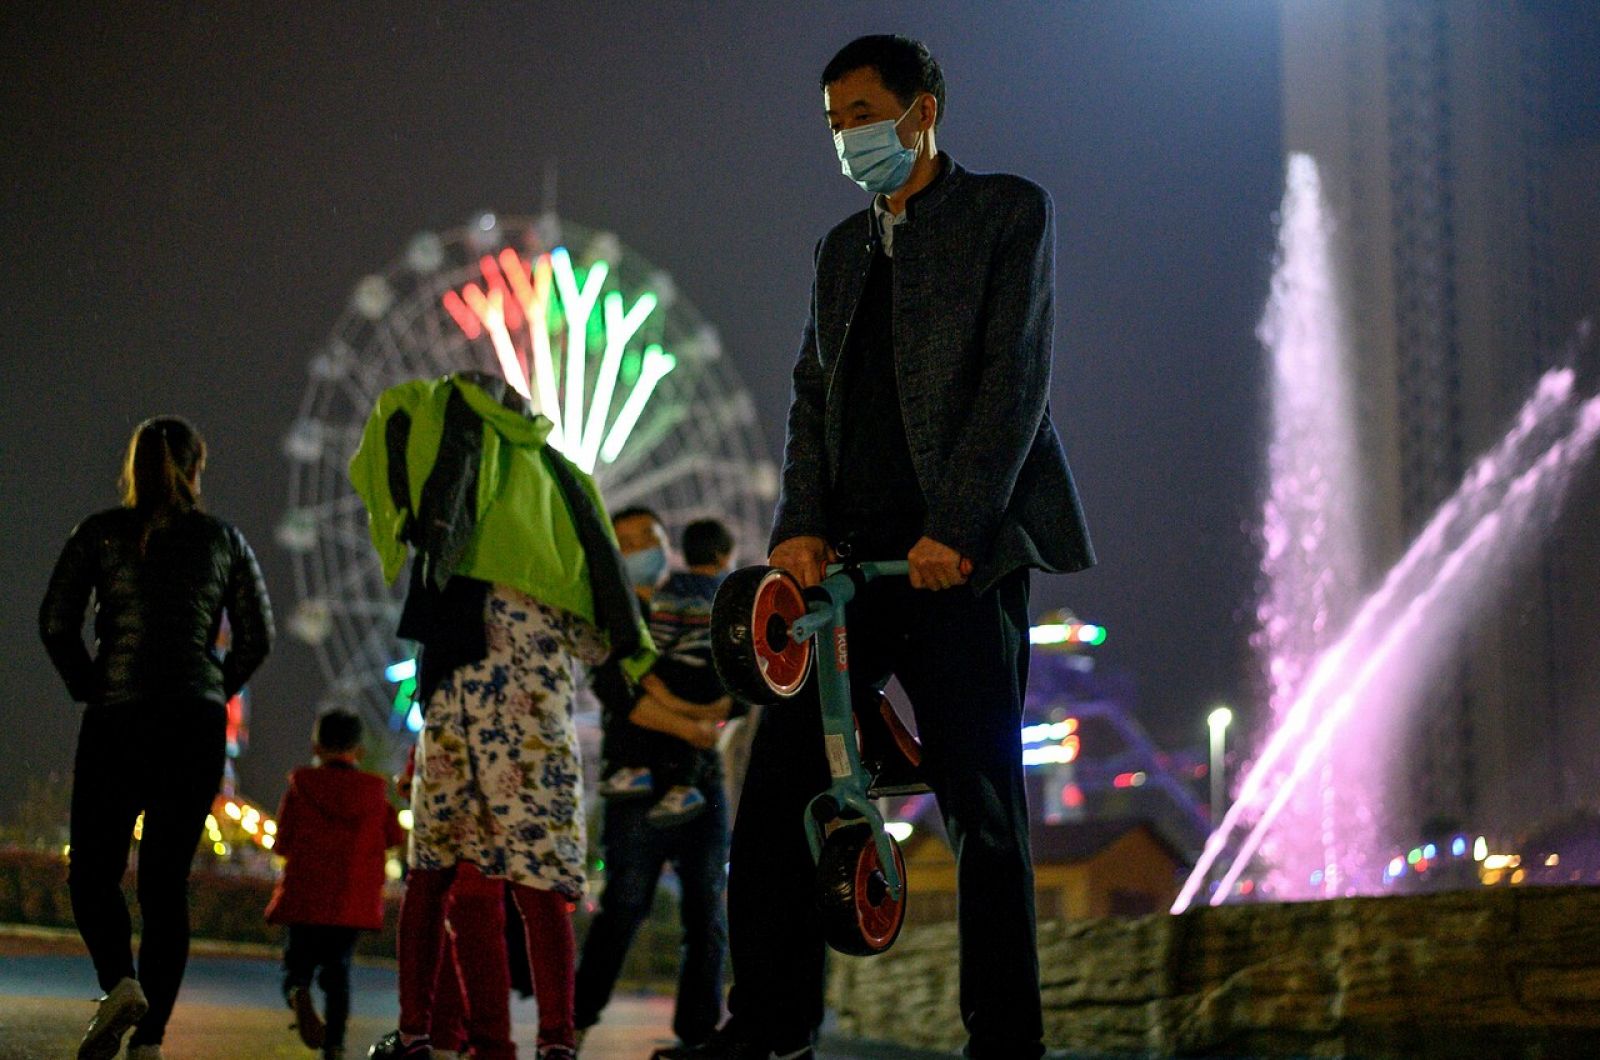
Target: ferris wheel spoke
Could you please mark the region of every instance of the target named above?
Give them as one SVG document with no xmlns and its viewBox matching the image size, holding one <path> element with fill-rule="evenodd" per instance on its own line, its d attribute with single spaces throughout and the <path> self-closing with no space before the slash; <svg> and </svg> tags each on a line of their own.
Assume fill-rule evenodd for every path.
<svg viewBox="0 0 1600 1060">
<path fill-rule="evenodd" d="M 359 448 L 363 433 L 362 428 L 346 426 L 325 433 L 325 446 L 331 441 L 331 457 L 325 455 L 325 459 L 331 459 L 341 474 L 346 474 L 349 462 Z"/>
<path fill-rule="evenodd" d="M 335 604 L 330 608 L 336 613 L 352 616 L 398 618 L 403 606 L 397 601 L 349 601 Z"/>
<path fill-rule="evenodd" d="M 385 670 L 389 665 L 397 661 L 399 655 L 406 651 L 393 634 L 392 628 L 370 623 L 359 647 L 356 658 L 361 660 L 365 674 L 369 679 L 374 676 L 382 678 Z"/>
<path fill-rule="evenodd" d="M 353 493 L 338 495 L 326 500 L 298 507 L 294 510 L 320 520 L 329 520 L 341 516 L 350 516 L 365 509 L 360 497 Z"/>
<path fill-rule="evenodd" d="M 343 670 L 333 678 L 324 701 L 331 705 L 346 706 L 355 705 L 364 709 L 368 716 L 386 729 L 389 725 L 390 705 L 375 689 L 372 672 L 365 668 Z M 381 679 L 381 673 L 376 675 Z"/>
<path fill-rule="evenodd" d="M 371 548 L 371 537 L 366 528 L 340 523 L 333 527 L 332 539 L 335 543 L 357 551 L 363 551 Z"/>
<path fill-rule="evenodd" d="M 414 356 L 409 344 L 400 341 L 406 332 L 394 328 L 386 327 L 379 329 L 377 338 L 381 348 L 378 363 L 386 368 L 384 386 L 388 386 L 395 376 L 405 377 L 413 374 L 413 362 L 421 361 L 425 364 L 425 359 Z"/>
<path fill-rule="evenodd" d="M 369 625 L 367 634 L 352 653 L 350 661 L 341 677 L 355 692 L 364 693 L 386 723 L 391 715 L 395 689 L 388 680 L 386 673 L 388 667 L 402 658 L 410 657 L 411 650 L 384 630 L 393 628 L 386 623 L 374 623 Z"/>
<path fill-rule="evenodd" d="M 564 423 L 562 451 L 575 455 L 582 443 L 587 365 L 588 321 L 598 303 L 610 266 L 604 261 L 595 261 L 588 270 L 582 284 L 578 283 L 569 252 L 562 246 L 552 251 L 553 276 L 566 318 L 567 352 L 565 371 L 565 400 L 562 408 Z"/>
<path fill-rule="evenodd" d="M 665 464 L 619 483 L 607 487 L 605 495 L 608 508 L 619 509 L 634 503 L 648 495 L 664 489 L 674 482 L 691 475 L 698 469 L 699 458 L 690 456 L 676 458 Z"/>
<path fill-rule="evenodd" d="M 609 443 L 619 430 L 624 440 L 635 424 L 649 395 L 643 378 L 636 385 L 636 394 L 643 394 L 643 398 L 636 399 L 631 395 L 610 437 L 605 433 L 626 345 L 654 310 L 658 302 L 657 295 L 647 291 L 639 296 L 633 307 L 623 312 L 624 298 L 617 292 L 608 293 L 604 300 L 606 340 L 596 387 L 577 462 L 591 470 L 602 452 L 602 437 Z M 646 365 L 652 361 L 651 350 L 659 357 L 660 344 L 647 344 L 644 357 Z M 633 422 L 624 427 L 620 426 L 631 415 Z M 630 407 L 637 399 L 638 411 Z M 620 452 L 620 441 L 615 448 Z"/>
<path fill-rule="evenodd" d="M 391 343 L 387 343 L 388 349 L 382 352 L 387 356 L 380 357 L 366 356 L 354 365 L 350 374 L 351 379 L 360 383 L 363 399 L 357 406 L 369 408 L 386 388 L 397 381 L 395 367 L 398 351 Z M 380 333 L 374 336 L 379 343 L 385 343 L 386 334 Z"/>
<path fill-rule="evenodd" d="M 635 430 L 632 440 L 633 444 L 626 448 L 614 463 L 600 465 L 596 472 L 597 478 L 604 484 L 627 481 L 634 472 L 657 448 L 676 429 L 688 418 L 687 410 L 674 404 L 669 404 L 658 409 L 645 424 Z"/>
<path fill-rule="evenodd" d="M 367 379 L 368 374 L 355 368 L 344 374 L 338 381 L 340 390 L 346 395 L 353 410 L 371 407 L 380 392 L 372 388 Z"/>
<path fill-rule="evenodd" d="M 381 581 L 381 561 L 376 552 L 369 549 L 364 552 L 355 553 L 354 562 L 347 563 L 342 570 L 332 572 L 322 586 L 322 595 L 329 600 L 340 598 L 343 592 L 350 590 L 375 577 Z"/>
<path fill-rule="evenodd" d="M 418 319 L 422 332 L 418 342 L 418 359 L 425 367 L 425 373 L 429 375 L 444 374 L 456 369 L 464 359 L 464 352 L 469 343 L 457 328 L 447 329 L 441 326 L 439 318 L 435 313 L 419 313 Z M 428 296 L 433 304 L 438 304 L 443 292 L 438 284 L 429 285 Z"/>
<path fill-rule="evenodd" d="M 658 513 L 667 525 L 677 526 L 686 524 L 697 519 L 708 518 L 726 519 L 729 513 L 717 509 L 715 505 L 703 500 L 685 505 L 667 505 L 651 509 Z"/>
<path fill-rule="evenodd" d="M 708 476 L 720 479 L 725 488 L 724 496 L 753 496 L 765 502 L 773 500 L 772 491 L 766 487 L 763 465 L 748 461 L 733 459 L 719 459 L 705 462 L 699 469 Z M 763 509 L 763 518 L 768 513 Z"/>
</svg>

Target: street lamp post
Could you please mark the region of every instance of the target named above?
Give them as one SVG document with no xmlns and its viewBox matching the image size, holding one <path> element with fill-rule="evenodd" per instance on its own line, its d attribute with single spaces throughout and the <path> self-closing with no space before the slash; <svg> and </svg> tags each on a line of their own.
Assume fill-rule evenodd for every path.
<svg viewBox="0 0 1600 1060">
<path fill-rule="evenodd" d="M 1232 710 L 1224 705 L 1211 710 L 1208 719 L 1210 756 L 1209 769 L 1210 791 L 1210 823 L 1213 831 L 1220 825 L 1224 811 L 1224 802 L 1226 797 L 1225 772 L 1226 732 L 1233 718 Z"/>
</svg>

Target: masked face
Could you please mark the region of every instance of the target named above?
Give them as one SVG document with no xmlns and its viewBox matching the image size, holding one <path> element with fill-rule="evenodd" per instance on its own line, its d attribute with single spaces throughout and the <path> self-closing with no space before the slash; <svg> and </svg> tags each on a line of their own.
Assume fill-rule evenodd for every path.
<svg viewBox="0 0 1600 1060">
<path fill-rule="evenodd" d="M 639 588 L 655 588 L 660 582 L 668 567 L 668 558 L 664 549 L 657 546 L 626 554 L 623 558 L 628 576 L 634 585 Z"/>
<path fill-rule="evenodd" d="M 667 538 L 664 528 L 648 514 L 635 513 L 624 517 L 615 524 L 615 530 L 629 580 L 642 595 L 647 595 L 662 583 L 670 563 L 666 545 Z"/>
<path fill-rule="evenodd" d="M 901 188 L 910 176 L 922 135 L 920 129 L 911 147 L 900 142 L 899 127 L 916 108 L 916 100 L 899 117 L 836 130 L 833 135 L 835 148 L 843 174 L 871 194 L 886 194 Z"/>
</svg>

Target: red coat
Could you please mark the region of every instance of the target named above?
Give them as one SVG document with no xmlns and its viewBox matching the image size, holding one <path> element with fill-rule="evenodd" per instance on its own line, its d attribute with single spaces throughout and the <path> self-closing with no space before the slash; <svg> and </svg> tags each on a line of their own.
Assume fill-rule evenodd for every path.
<svg viewBox="0 0 1600 1060">
<path fill-rule="evenodd" d="M 335 764 L 294 770 L 279 812 L 275 851 L 287 860 L 265 914 L 270 923 L 339 926 L 378 931 L 383 925 L 382 891 L 385 881 L 386 850 L 403 842 L 406 837 L 388 800 L 385 779 L 346 765 Z"/>
</svg>

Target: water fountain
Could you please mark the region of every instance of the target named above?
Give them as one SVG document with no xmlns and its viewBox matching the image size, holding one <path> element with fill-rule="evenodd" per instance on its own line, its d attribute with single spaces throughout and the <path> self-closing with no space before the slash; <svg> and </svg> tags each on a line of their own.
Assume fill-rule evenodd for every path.
<svg viewBox="0 0 1600 1060">
<path fill-rule="evenodd" d="M 1341 305 L 1335 282 L 1330 221 L 1325 210 L 1316 165 L 1308 155 L 1291 155 L 1279 221 L 1279 245 L 1268 303 L 1257 336 L 1271 353 L 1271 438 L 1268 451 L 1269 485 L 1262 521 L 1264 591 L 1258 609 L 1258 631 L 1253 643 L 1264 661 L 1272 723 L 1282 729 L 1309 666 L 1349 618 L 1363 569 L 1359 532 L 1358 464 Z M 1315 872 L 1349 862 L 1339 845 L 1351 832 L 1336 798 L 1335 763 L 1325 755 L 1318 767 L 1319 783 L 1295 791 L 1285 812 L 1287 826 L 1274 834 L 1270 854 L 1272 890 L 1281 893 Z"/>
<path fill-rule="evenodd" d="M 1561 505 L 1573 469 L 1589 457 L 1600 435 L 1600 397 L 1578 401 L 1571 370 L 1552 370 L 1542 378 L 1501 441 L 1478 460 L 1375 590 L 1359 599 L 1355 454 L 1337 296 L 1332 287 L 1327 225 L 1311 158 L 1292 157 L 1272 297 L 1260 334 L 1273 359 L 1273 438 L 1269 454 L 1271 483 L 1264 513 L 1264 592 L 1257 643 L 1267 665 L 1272 726 L 1172 909 L 1179 913 L 1191 904 L 1219 866 L 1226 866 L 1208 898 L 1214 905 L 1226 900 L 1258 853 L 1269 863 L 1276 898 L 1307 898 L 1379 891 L 1386 768 L 1403 724 L 1424 700 L 1428 685 L 1450 662 L 1465 632 L 1496 605 L 1497 586 L 1529 555 Z"/>
</svg>

